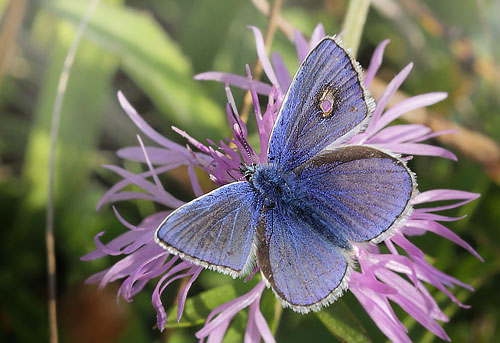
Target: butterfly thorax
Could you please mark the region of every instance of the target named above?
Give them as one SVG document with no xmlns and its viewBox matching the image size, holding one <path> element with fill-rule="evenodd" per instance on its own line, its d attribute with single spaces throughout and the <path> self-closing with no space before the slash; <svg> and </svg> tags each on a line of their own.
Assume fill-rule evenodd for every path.
<svg viewBox="0 0 500 343">
<path fill-rule="evenodd" d="M 296 175 L 292 172 L 288 173 L 284 173 L 280 168 L 273 164 L 262 164 L 256 166 L 254 174 L 252 176 L 249 180 L 260 194 L 266 198 L 271 206 L 275 204 L 288 205 L 301 203 L 305 196 L 305 191 L 299 182 Z"/>
</svg>

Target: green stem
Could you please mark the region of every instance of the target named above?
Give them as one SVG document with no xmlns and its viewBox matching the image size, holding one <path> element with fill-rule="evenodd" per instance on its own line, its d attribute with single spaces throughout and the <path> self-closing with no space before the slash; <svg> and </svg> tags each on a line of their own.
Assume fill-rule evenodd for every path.
<svg viewBox="0 0 500 343">
<path fill-rule="evenodd" d="M 362 33 L 368 12 L 370 0 L 350 0 L 345 18 L 343 25 L 343 34 L 342 39 L 345 47 L 351 49 L 351 53 L 353 57 L 356 57 L 357 52 L 359 45 Z"/>
<path fill-rule="evenodd" d="M 280 301 L 276 299 L 275 300 L 274 315 L 271 330 L 274 336 L 276 333 L 278 329 L 282 315 L 283 310 L 283 306 L 282 306 Z"/>
<path fill-rule="evenodd" d="M 74 38 L 64 61 L 63 69 L 60 75 L 53 108 L 50 137 L 48 176 L 47 208 L 46 209 L 46 229 L 45 233 L 47 258 L 48 290 L 49 328 L 49 343 L 59 343 L 57 319 L 56 300 L 57 293 L 56 288 L 56 260 L 54 230 L 54 189 L 55 179 L 56 147 L 58 138 L 59 126 L 61 119 L 61 113 L 64 97 L 71 68 L 75 58 L 77 50 L 91 16 L 98 4 L 100 0 L 91 0 L 84 15 L 79 24 Z"/>
</svg>

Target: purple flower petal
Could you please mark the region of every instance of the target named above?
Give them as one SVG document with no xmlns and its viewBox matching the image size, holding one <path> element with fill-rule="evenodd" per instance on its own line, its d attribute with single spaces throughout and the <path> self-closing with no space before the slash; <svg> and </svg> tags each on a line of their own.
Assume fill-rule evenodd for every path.
<svg viewBox="0 0 500 343">
<path fill-rule="evenodd" d="M 439 321 L 447 322 L 450 320 L 449 319 L 441 310 L 434 299 L 425 286 L 421 283 L 419 283 L 418 288 L 421 293 L 425 298 L 429 306 L 428 307 L 431 314 L 436 320 L 441 320 Z"/>
<path fill-rule="evenodd" d="M 94 236 L 94 242 L 96 246 L 98 251 L 103 253 L 103 255 L 109 255 L 114 256 L 122 254 L 122 251 L 119 250 L 109 249 L 99 240 L 99 237 L 103 235 L 104 233 L 105 232 L 100 232 Z M 123 239 L 125 237 L 118 237 Z"/>
<path fill-rule="evenodd" d="M 200 330 L 195 335 L 199 338 L 203 337 L 207 335 L 213 330 L 223 323 L 232 319 L 237 312 L 248 306 L 258 298 L 258 294 L 254 293 L 249 293 L 234 300 L 238 300 L 225 310 L 220 313 L 215 319 L 209 322 L 207 318 L 207 324 Z"/>
<path fill-rule="evenodd" d="M 222 342 L 230 323 L 230 321 L 226 321 L 211 332 L 208 338 L 208 339 L 207 343 L 217 343 Z M 204 339 L 202 338 L 199 343 L 203 343 Z"/>
<path fill-rule="evenodd" d="M 191 268 L 190 273 L 192 273 L 192 277 L 190 279 L 183 288 L 178 299 L 178 307 L 177 322 L 181 322 L 180 321 L 183 311 L 187 297 L 187 294 L 190 288 L 199 275 L 203 268 L 199 266 L 194 266 L 192 267 Z"/>
<path fill-rule="evenodd" d="M 377 131 L 384 127 L 404 114 L 414 110 L 420 108 L 432 105 L 443 100 L 447 97 L 447 93 L 441 92 L 433 92 L 411 97 L 404 100 L 393 106 L 384 113 L 376 123 L 373 128 L 373 132 Z"/>
<path fill-rule="evenodd" d="M 199 74 L 195 75 L 195 80 L 205 80 L 216 81 L 235 86 L 242 89 L 249 89 L 250 85 L 248 81 L 245 77 L 238 75 L 228 73 L 218 72 L 206 72 Z M 266 83 L 258 81 L 254 81 L 254 87 L 257 93 L 264 95 L 269 95 L 271 91 L 272 87 Z"/>
<path fill-rule="evenodd" d="M 189 159 L 189 155 L 186 156 L 187 152 L 186 153 L 181 153 L 177 151 L 164 148 L 154 147 L 145 147 L 147 153 L 150 158 L 152 163 L 160 165 L 171 164 L 188 163 Z M 121 158 L 144 163 L 146 162 L 143 151 L 140 147 L 126 147 L 128 148 L 123 148 L 117 151 L 117 155 Z"/>
<path fill-rule="evenodd" d="M 97 204 L 96 209 L 99 210 L 103 205 L 107 203 L 114 202 L 122 200 L 127 200 L 132 199 L 128 196 L 136 196 L 140 199 L 145 199 L 154 201 L 157 199 L 153 196 L 138 192 L 125 192 L 119 193 L 122 189 L 132 184 L 132 181 L 125 179 L 120 181 L 110 188 L 103 196 Z M 155 171 L 158 174 L 171 170 L 182 165 L 182 164 L 177 165 L 173 164 L 156 168 Z M 150 171 L 134 175 L 142 178 L 146 178 L 152 176 Z"/>
<path fill-rule="evenodd" d="M 322 39 L 326 36 L 325 32 L 324 27 L 321 23 L 318 23 L 312 33 L 309 45 L 309 50 L 313 49 L 321 40 Z"/>
<path fill-rule="evenodd" d="M 148 230 L 150 229 L 146 227 L 139 227 L 131 224 L 123 218 L 116 208 L 115 206 L 112 206 L 113 211 L 115 215 L 122 225 L 123 225 L 130 230 L 142 232 Z M 151 216 L 156 216 L 161 215 L 165 218 L 165 213 L 167 213 L 167 211 L 163 212 L 155 213 L 155 214 Z"/>
<path fill-rule="evenodd" d="M 374 269 L 377 267 L 381 267 L 396 271 L 400 273 L 405 273 L 416 286 L 418 283 L 418 275 L 416 270 L 414 261 L 407 257 L 402 255 L 397 254 L 391 240 L 386 240 L 386 244 L 390 247 L 392 254 L 374 254 L 369 257 L 376 261 L 376 267 L 372 265 L 370 268 Z"/>
<path fill-rule="evenodd" d="M 299 30 L 295 30 L 294 33 L 294 41 L 298 58 L 298 62 L 301 63 L 305 58 L 309 52 L 309 45 L 306 40 L 302 34 Z"/>
<path fill-rule="evenodd" d="M 366 291 L 355 287 L 350 289 L 365 309 L 369 315 L 382 332 L 394 343 L 411 343 L 411 341 L 407 334 L 407 330 L 406 329 L 395 315 L 387 300 L 385 300 L 376 293 L 370 290 Z"/>
<path fill-rule="evenodd" d="M 438 221 L 456 221 L 462 219 L 466 217 L 466 215 L 464 215 L 460 217 L 455 217 L 443 216 L 430 213 L 428 213 L 425 211 L 421 211 L 420 209 L 416 209 L 412 214 L 411 219 L 420 219 Z"/>
<path fill-rule="evenodd" d="M 429 314 L 428 310 L 425 306 L 425 301 L 419 291 L 398 275 L 385 269 L 380 269 L 376 272 L 378 278 L 383 282 L 389 285 L 397 290 L 396 295 L 389 295 L 388 298 L 389 298 L 397 303 L 409 314 L 421 324 L 439 337 L 446 340 L 450 340 L 443 329 L 439 325 Z"/>
<path fill-rule="evenodd" d="M 250 305 L 248 313 L 248 318 L 245 332 L 244 337 L 244 343 L 246 343 L 261 342 L 261 338 L 256 324 L 255 321 L 255 314 L 258 306 L 258 302 L 255 302 Z"/>
<path fill-rule="evenodd" d="M 154 195 L 150 195 L 142 192 L 122 191 L 122 192 L 111 194 L 106 193 L 101 199 L 101 203 L 98 203 L 99 207 L 100 207 L 107 203 L 114 203 L 123 201 L 134 200 L 146 200 L 154 202 L 163 203 Z"/>
<path fill-rule="evenodd" d="M 432 130 L 426 126 L 418 124 L 407 124 L 405 125 L 394 125 L 386 128 L 382 130 L 372 137 L 366 140 L 366 144 L 389 144 L 400 143 L 414 139 L 425 135 Z"/>
<path fill-rule="evenodd" d="M 252 97 L 253 107 L 254 105 L 254 110 L 257 121 L 262 120 L 262 116 L 260 104 L 255 86 L 255 82 L 253 79 L 250 67 L 247 63 L 246 67 L 247 77 L 249 84 L 250 88 L 249 86 L 250 93 Z"/>
<path fill-rule="evenodd" d="M 397 244 L 407 252 L 410 256 L 414 256 L 418 258 L 425 258 L 425 254 L 419 248 L 404 237 L 404 235 L 400 234 L 396 234 L 395 236 L 390 239 Z"/>
<path fill-rule="evenodd" d="M 274 343 L 276 342 L 268 325 L 257 304 L 255 303 L 251 305 L 253 305 L 256 307 L 255 316 L 255 322 L 260 334 L 262 337 L 265 343 Z"/>
<path fill-rule="evenodd" d="M 372 275 L 368 275 L 368 273 L 360 273 L 353 270 L 349 276 L 349 282 L 350 286 L 357 283 L 357 287 L 364 288 L 368 288 L 380 294 L 392 294 L 396 293 L 396 290 L 386 284 L 379 281 Z"/>
<path fill-rule="evenodd" d="M 411 140 L 411 142 L 417 143 L 425 140 L 440 136 L 450 134 L 456 134 L 460 132 L 457 130 L 451 129 L 449 130 L 445 130 L 434 132 L 424 136 L 420 137 L 416 139 Z"/>
<path fill-rule="evenodd" d="M 449 200 L 467 200 L 471 201 L 476 199 L 480 197 L 480 194 L 463 191 L 446 189 L 436 189 L 434 190 L 426 191 L 419 194 L 413 199 L 412 204 L 419 204 L 429 202 Z"/>
<path fill-rule="evenodd" d="M 279 86 L 276 76 L 267 56 L 266 49 L 263 38 L 262 34 L 258 28 L 254 26 L 248 26 L 252 30 L 254 34 L 256 42 L 256 47 L 258 56 L 263 68 L 263 69 L 271 83 L 276 86 Z"/>
<path fill-rule="evenodd" d="M 265 343 L 275 343 L 275 340 L 267 323 L 260 310 L 259 305 L 260 298 L 262 293 L 260 293 L 259 297 L 250 305 L 249 310 L 248 317 L 247 326 L 244 337 L 244 342 L 247 343 L 261 342 L 261 337 Z"/>
<path fill-rule="evenodd" d="M 212 311 L 208 317 L 204 327 L 196 333 L 196 337 L 200 339 L 209 335 L 213 331 L 217 329 L 220 325 L 224 325 L 232 320 L 233 317 L 242 309 L 251 305 L 255 301 L 259 300 L 262 292 L 265 288 L 265 284 L 261 281 L 248 293 L 224 304 L 219 306 Z M 217 318 L 213 319 L 217 314 Z"/>
<path fill-rule="evenodd" d="M 117 237 L 107 244 L 106 247 L 107 250 L 115 251 L 119 251 L 122 247 L 130 244 L 143 234 L 143 233 L 136 231 L 129 231 Z M 92 252 L 85 255 L 80 258 L 82 261 L 86 261 L 93 260 L 106 256 L 107 254 L 105 251 L 101 250 L 98 245 L 97 249 Z M 95 236 L 94 241 L 98 240 L 98 238 L 105 232 L 100 232 Z"/>
<path fill-rule="evenodd" d="M 185 151 L 185 148 L 173 142 L 166 138 L 161 135 L 147 124 L 142 118 L 130 104 L 122 93 L 118 91 L 118 98 L 121 105 L 124 110 L 137 127 L 143 132 L 150 138 L 157 143 L 169 149 L 174 150 L 181 152 Z"/>
<path fill-rule="evenodd" d="M 228 122 L 231 127 L 237 122 L 241 125 L 242 121 L 240 120 L 239 115 L 234 98 L 230 89 L 229 85 L 226 83 L 225 87 L 226 97 L 228 99 L 228 103 L 230 107 L 235 115 L 236 116 L 231 115 L 229 110 L 225 112 L 227 112 L 227 116 Z"/>
<path fill-rule="evenodd" d="M 247 282 L 251 280 L 254 276 L 260 269 L 258 265 L 256 264 L 253 269 L 251 273 L 244 279 L 244 282 Z"/>
<path fill-rule="evenodd" d="M 129 275 L 140 265 L 144 262 L 143 261 L 151 258 L 151 256 L 158 258 L 167 255 L 165 251 L 155 245 L 148 245 L 140 248 L 132 254 L 131 254 L 117 262 L 110 268 L 107 271 L 103 277 L 100 281 L 99 286 L 99 290 L 106 286 L 107 283 L 120 279 Z"/>
<path fill-rule="evenodd" d="M 114 165 L 104 165 L 104 167 L 113 171 L 127 180 L 148 192 L 149 193 L 154 196 L 157 201 L 163 204 L 172 208 L 176 208 L 183 205 L 184 202 L 175 198 L 163 189 L 158 189 L 158 187 L 154 184 L 141 177 L 141 175 L 131 173 L 126 170 Z"/>
<path fill-rule="evenodd" d="M 445 286 L 452 286 L 454 283 L 459 285 L 462 287 L 472 290 L 470 286 L 462 283 L 455 279 L 450 277 L 445 274 L 440 272 L 423 260 L 420 260 L 417 265 L 417 269 L 421 279 L 426 282 L 430 283 L 444 293 L 455 303 L 459 306 L 463 308 L 469 308 L 469 306 L 462 304 Z"/>
<path fill-rule="evenodd" d="M 193 166 L 189 166 L 188 169 L 188 174 L 192 185 L 193 191 L 196 197 L 199 197 L 203 195 L 204 194 L 200 184 L 197 176 L 194 170 L 194 168 Z"/>
<path fill-rule="evenodd" d="M 424 220 L 413 220 L 407 225 L 409 225 L 429 231 L 439 235 L 451 241 L 467 250 L 472 254 L 478 258 L 482 263 L 484 260 L 472 247 L 472 246 L 459 237 L 459 236 L 443 225 L 434 221 Z"/>
<path fill-rule="evenodd" d="M 164 197 L 171 199 L 173 198 L 171 195 L 166 192 L 162 184 L 159 179 L 157 174 L 154 169 L 150 160 L 146 149 L 142 140 L 138 134 L 137 137 L 145 158 L 145 161 L 150 171 L 154 181 L 157 189 L 163 198 Z"/>
<path fill-rule="evenodd" d="M 279 54 L 274 52 L 271 56 L 272 65 L 273 65 L 275 71 L 279 86 L 282 91 L 283 92 L 287 92 L 288 89 L 291 83 L 291 77 L 285 64 L 283 60 Z"/>
<path fill-rule="evenodd" d="M 197 268 L 191 270 L 192 264 L 183 261 L 168 271 L 160 280 L 155 288 L 152 298 L 153 305 L 157 312 L 157 324 L 160 330 L 163 331 L 166 321 L 166 313 L 161 301 L 161 295 L 167 286 L 176 280 L 181 279 L 187 276 L 193 275 L 193 271 L 197 271 Z M 187 269 L 189 269 L 188 271 L 181 274 L 177 274 Z"/>
<path fill-rule="evenodd" d="M 105 245 L 105 249 L 100 249 L 101 244 L 96 245 L 98 247 L 95 251 L 81 257 L 81 260 L 87 261 L 103 257 L 109 254 L 115 255 L 131 253 L 144 244 L 145 244 L 153 240 L 151 233 L 161 222 L 165 217 L 167 212 L 159 212 L 147 218 L 147 224 L 145 219 L 141 224 L 141 228 L 135 227 L 124 221 L 115 209 L 115 213 L 120 221 L 126 225 L 131 226 L 131 230 L 117 237 Z M 102 232 L 96 235 L 95 240 L 102 235 Z M 149 228 L 145 226 L 149 224 Z"/>
<path fill-rule="evenodd" d="M 472 200 L 465 200 L 463 201 L 448 205 L 435 207 L 425 208 L 419 208 L 419 212 L 434 212 L 446 210 L 455 208 L 460 207 L 470 202 Z"/>
<path fill-rule="evenodd" d="M 132 301 L 133 296 L 141 290 L 151 278 L 155 277 L 165 271 L 164 264 L 169 254 L 165 252 L 155 254 L 144 259 L 131 271 L 129 275 L 122 284 L 117 295 L 129 302 Z"/>
<path fill-rule="evenodd" d="M 391 40 L 386 39 L 379 44 L 375 50 L 373 54 L 368 68 L 365 74 L 364 79 L 364 83 L 367 88 L 371 83 L 374 77 L 378 71 L 382 63 L 383 59 L 383 55 L 385 48 Z"/>
<path fill-rule="evenodd" d="M 386 88 L 382 95 L 378 101 L 375 109 L 372 115 L 372 118 L 367 130 L 367 134 L 373 133 L 376 124 L 380 118 L 383 111 L 391 98 L 401 85 L 407 77 L 413 67 L 413 63 L 410 63 L 399 73 L 393 78 Z"/>
<path fill-rule="evenodd" d="M 392 143 L 388 144 L 376 144 L 380 148 L 386 149 L 395 153 L 414 155 L 433 156 L 441 157 L 456 161 L 457 157 L 449 151 L 443 148 L 431 145 L 418 143 Z"/>
<path fill-rule="evenodd" d="M 179 129 L 176 127 L 172 126 L 172 130 L 188 140 L 190 144 L 191 144 L 206 154 L 210 154 L 210 152 L 209 148 L 204 145 L 192 137 L 184 131 Z"/>
</svg>

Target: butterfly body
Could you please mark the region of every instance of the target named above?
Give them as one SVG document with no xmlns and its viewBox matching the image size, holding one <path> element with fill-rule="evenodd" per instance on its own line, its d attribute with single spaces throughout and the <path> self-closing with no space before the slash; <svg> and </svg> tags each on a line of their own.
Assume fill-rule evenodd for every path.
<svg viewBox="0 0 500 343">
<path fill-rule="evenodd" d="M 404 224 L 412 210 L 411 200 L 416 194 L 415 178 L 404 162 L 397 156 L 373 147 L 345 144 L 351 137 L 365 128 L 375 105 L 363 85 L 361 69 L 343 48 L 335 37 L 326 37 L 313 49 L 300 66 L 289 88 L 271 135 L 267 156 L 267 163 L 242 165 L 239 170 L 246 181 L 238 181 L 223 186 L 176 209 L 164 220 L 155 233 L 155 241 L 166 250 L 192 263 L 236 277 L 248 274 L 257 262 L 263 279 L 285 306 L 302 313 L 317 311 L 336 300 L 346 288 L 354 254 L 353 244 L 360 242 L 380 242 Z"/>
<path fill-rule="evenodd" d="M 342 249 L 350 250 L 350 244 L 345 238 L 338 234 L 338 230 L 334 227 L 334 223 L 326 218 L 318 209 L 313 206 L 309 192 L 309 186 L 306 180 L 299 178 L 295 172 L 286 173 L 274 164 L 262 164 L 256 166 L 255 172 L 249 181 L 258 193 L 259 198 L 264 199 L 263 211 L 267 211 L 274 208 L 282 217 L 286 218 L 293 214 L 309 225 L 312 229 L 322 233 L 323 237 L 332 240 L 335 245 Z"/>
<path fill-rule="evenodd" d="M 279 167 L 274 164 L 262 164 L 257 166 L 256 170 L 250 181 L 262 198 L 265 197 L 270 205 L 274 204 L 279 207 L 282 206 L 293 206 L 294 203 L 303 202 L 305 195 L 305 190 L 298 181 L 296 176 L 293 172 L 287 173 L 283 172 Z"/>
</svg>

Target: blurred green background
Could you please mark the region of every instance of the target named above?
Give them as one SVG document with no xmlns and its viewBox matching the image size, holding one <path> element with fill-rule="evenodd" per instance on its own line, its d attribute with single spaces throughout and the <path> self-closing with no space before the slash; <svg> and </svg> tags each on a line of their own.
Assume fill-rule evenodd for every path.
<svg viewBox="0 0 500 343">
<path fill-rule="evenodd" d="M 218 140 L 230 134 L 224 118 L 225 95 L 222 84 L 195 82 L 192 75 L 212 69 L 245 75 L 245 64 L 253 65 L 256 58 L 253 35 L 246 25 L 255 25 L 265 31 L 268 20 L 250 1 L 216 0 L 102 0 L 93 15 L 73 65 L 64 102 L 57 151 L 55 198 L 59 325 L 62 342 L 195 342 L 194 334 L 201 326 L 168 330 L 162 334 L 155 328 L 155 313 L 150 301 L 154 284 L 150 284 L 130 303 L 115 301 L 118 283 L 96 292 L 96 287 L 83 285 L 84 278 L 111 265 L 116 259 L 110 258 L 84 263 L 78 258 L 94 249 L 93 235 L 106 229 L 105 242 L 125 231 L 108 206 L 96 214 L 95 206 L 99 198 L 119 178 L 99 166 L 104 163 L 123 164 L 113 152 L 122 146 L 137 145 L 136 130 L 118 105 L 116 94 L 120 89 L 149 123 L 167 137 L 184 144 L 169 128 L 174 124 L 202 141 L 207 137 Z M 0 342 L 48 341 L 46 262 L 44 237 L 48 171 L 49 131 L 57 83 L 68 48 L 75 36 L 75 28 L 88 5 L 88 1 L 74 0 L 46 1 L 0 0 L 1 28 L 0 45 L 0 213 L 2 232 L 0 242 Z M 416 66 L 401 89 L 412 95 L 432 91 L 447 91 L 449 98 L 432 108 L 433 113 L 488 136 L 498 143 L 500 136 L 500 20 L 500 2 L 496 0 L 425 0 L 373 0 L 357 55 L 365 68 L 376 45 L 385 38 L 391 38 L 379 77 L 387 82 L 411 60 Z M 451 320 L 443 326 L 454 342 L 500 342 L 500 277 L 500 180 L 485 172 L 485 166 L 452 148 L 459 158 L 458 163 L 436 158 L 415 158 L 410 167 L 417 173 L 420 189 L 453 188 L 482 193 L 481 198 L 464 207 L 445 214 L 469 216 L 448 226 L 475 247 L 487 262 L 481 263 L 467 252 L 446 240 L 429 234 L 414 240 L 441 270 L 475 287 L 476 293 L 456 288 L 454 295 L 473 308 L 460 309 L 442 294 L 429 288 Z M 328 34 L 339 33 L 348 0 L 284 1 L 281 15 L 308 37 L 318 22 L 322 22 Z M 285 310 L 276 335 L 278 342 L 337 342 L 314 314 L 301 315 Z M 367 329 L 373 342 L 383 342 L 384 338 L 351 294 L 346 294 L 344 302 Z M 282 32 L 277 32 L 271 50 L 281 53 L 292 74 L 297 66 L 294 46 Z M 203 272 L 189 294 L 194 295 L 215 285 L 233 283 L 238 289 L 243 283 L 211 272 Z M 130 222 L 136 223 L 156 209 L 151 203 L 118 203 L 118 208 Z M 403 312 L 395 309 L 416 342 L 439 342 Z M 181 182 L 173 192 L 184 200 L 193 197 L 187 179 L 179 169 L 171 175 Z M 163 298 L 166 304 L 172 303 L 176 290 L 175 285 Z M 244 92 L 233 89 L 237 103 L 241 105 Z M 125 163 L 127 168 L 138 172 L 139 165 Z"/>
</svg>

